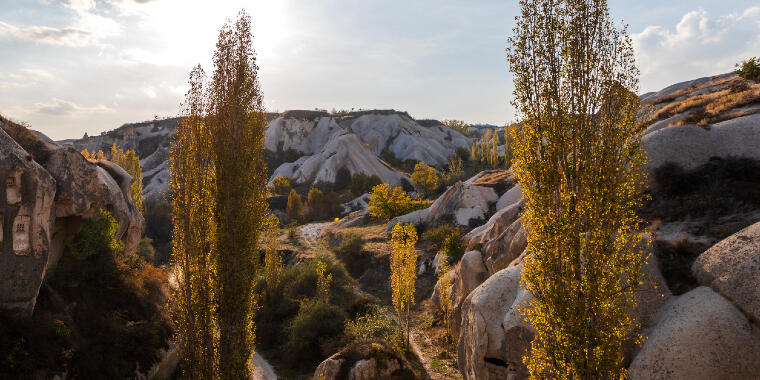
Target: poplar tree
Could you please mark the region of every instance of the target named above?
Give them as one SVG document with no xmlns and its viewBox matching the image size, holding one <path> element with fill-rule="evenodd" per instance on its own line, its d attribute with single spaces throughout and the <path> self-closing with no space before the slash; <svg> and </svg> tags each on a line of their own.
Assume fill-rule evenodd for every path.
<svg viewBox="0 0 760 380">
<path fill-rule="evenodd" d="M 414 303 L 414 299 L 416 276 L 416 263 L 417 257 L 415 245 L 418 239 L 416 229 L 412 224 L 397 223 L 392 230 L 392 247 L 390 263 L 392 294 L 392 302 L 397 315 L 404 325 L 406 332 L 406 344 L 408 350 L 409 344 L 411 309 Z"/>
<path fill-rule="evenodd" d="M 214 55 L 214 71 L 209 92 L 209 117 L 212 138 L 209 142 L 214 151 L 214 165 L 216 190 L 215 215 L 217 226 L 215 241 L 217 256 L 218 293 L 217 312 L 220 337 L 219 358 L 220 377 L 224 379 L 241 379 L 250 377 L 248 363 L 253 354 L 254 340 L 253 314 L 254 308 L 253 283 L 258 264 L 257 256 L 259 239 L 268 207 L 266 200 L 267 169 L 264 159 L 264 131 L 266 123 L 251 30 L 251 18 L 242 10 L 234 23 L 228 22 L 221 28 Z"/>
<path fill-rule="evenodd" d="M 136 154 L 134 150 L 129 150 L 125 151 L 117 147 L 115 143 L 111 146 L 111 156 L 110 160 L 120 166 L 132 176 L 133 181 L 130 187 L 130 194 L 134 204 L 140 213 L 144 213 L 142 190 L 142 170 L 139 158 Z"/>
<path fill-rule="evenodd" d="M 513 105 L 523 123 L 514 127 L 514 167 L 527 202 L 522 221 L 528 233 L 528 252 L 522 273 L 523 285 L 536 297 L 524 311 L 537 334 L 524 360 L 532 378 L 612 379 L 624 376 L 622 344 L 636 323 L 628 313 L 635 305 L 634 292 L 641 278 L 643 255 L 636 208 L 641 205 L 645 159 L 636 130 L 638 76 L 632 44 L 624 28 L 617 28 L 611 21 L 606 0 L 522 0 L 513 35 L 509 40 L 508 58 L 515 85 Z"/>
<path fill-rule="evenodd" d="M 218 377 L 216 352 L 218 345 L 218 335 L 216 331 L 215 302 L 215 284 L 214 280 L 216 251 L 214 245 L 216 226 L 214 218 L 215 200 L 215 178 L 213 168 L 213 152 L 208 142 L 211 138 L 210 129 L 204 116 L 207 108 L 204 85 L 205 76 L 201 67 L 197 66 L 190 73 L 188 90 L 182 109 L 182 115 L 170 148 L 170 180 L 169 184 L 173 226 L 172 255 L 176 272 L 176 286 L 171 289 L 172 314 L 176 329 L 175 340 L 182 354 L 182 374 L 184 378 L 203 379 L 214 379 Z"/>
</svg>

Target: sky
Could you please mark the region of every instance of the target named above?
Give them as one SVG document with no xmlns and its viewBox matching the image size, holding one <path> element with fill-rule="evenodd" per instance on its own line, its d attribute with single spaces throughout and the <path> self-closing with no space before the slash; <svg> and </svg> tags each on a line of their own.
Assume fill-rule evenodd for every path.
<svg viewBox="0 0 760 380">
<path fill-rule="evenodd" d="M 177 115 L 187 87 L 187 76 L 194 65 L 201 63 L 209 74 L 219 27 L 243 8 L 252 16 L 255 46 L 265 106 L 271 112 L 293 109 L 392 109 L 408 111 L 415 118 L 458 119 L 473 123 L 503 124 L 514 120 L 514 112 L 509 104 L 513 87 L 504 51 L 518 11 L 517 1 L 474 0 L 462 1 L 436 0 L 196 0 L 0 0 L 0 114 L 27 123 L 56 140 L 109 131 L 125 123 Z M 731 71 L 736 63 L 751 56 L 760 56 L 760 7 L 756 0 L 608 0 L 612 19 L 629 25 L 640 70 L 640 92 L 654 91 L 678 82 Z"/>
</svg>

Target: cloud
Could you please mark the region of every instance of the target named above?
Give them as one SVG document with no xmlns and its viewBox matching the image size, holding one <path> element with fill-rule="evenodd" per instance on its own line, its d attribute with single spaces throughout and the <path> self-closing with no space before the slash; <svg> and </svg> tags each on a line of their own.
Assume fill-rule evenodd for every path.
<svg viewBox="0 0 760 380">
<path fill-rule="evenodd" d="M 114 110 L 103 105 L 99 105 L 92 107 L 86 107 L 78 105 L 72 102 L 57 98 L 53 98 L 50 103 L 35 103 L 34 111 L 42 114 L 60 116 L 68 116 L 91 113 L 114 112 Z"/>
<path fill-rule="evenodd" d="M 22 69 L 15 73 L 12 73 L 0 78 L 0 89 L 14 89 L 29 88 L 37 86 L 42 82 L 49 81 L 55 78 L 53 74 L 46 70 L 41 69 L 25 68 L 27 69 Z"/>
<path fill-rule="evenodd" d="M 120 34 L 121 27 L 114 19 L 95 13 L 96 4 L 94 0 L 70 0 L 69 4 L 64 7 L 73 11 L 73 17 L 69 25 L 62 27 L 55 27 L 40 25 L 27 26 L 21 27 L 0 21 L 0 37 L 5 36 L 42 44 L 72 47 L 81 47 L 99 44 L 103 39 Z"/>
<path fill-rule="evenodd" d="M 760 48 L 760 6 L 754 6 L 740 13 L 730 14 L 716 17 L 701 9 L 685 13 L 674 29 L 656 25 L 647 26 L 642 32 L 632 35 L 637 54 L 637 58 L 641 71 L 641 86 L 643 91 L 659 90 L 663 83 L 670 84 L 703 76 L 715 75 L 733 70 L 734 64 L 756 54 Z"/>
</svg>

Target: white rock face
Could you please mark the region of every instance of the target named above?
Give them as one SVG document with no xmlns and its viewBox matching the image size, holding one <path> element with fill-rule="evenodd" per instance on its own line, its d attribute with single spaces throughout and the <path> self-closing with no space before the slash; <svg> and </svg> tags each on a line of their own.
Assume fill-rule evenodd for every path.
<svg viewBox="0 0 760 380">
<path fill-rule="evenodd" d="M 478 222 L 486 219 L 499 197 L 495 187 L 502 178 L 498 178 L 496 184 L 483 184 L 484 178 L 496 177 L 503 173 L 502 171 L 488 171 L 482 172 L 463 182 L 458 182 L 450 187 L 440 196 L 427 209 L 415 211 L 409 214 L 403 215 L 393 219 L 387 224 L 386 231 L 390 232 L 393 226 L 399 222 L 412 223 L 418 226 L 433 227 L 448 223 L 455 225 L 467 227 Z"/>
<path fill-rule="evenodd" d="M 521 200 L 523 195 L 522 192 L 521 187 L 518 183 L 501 196 L 498 200 L 496 206 L 496 210 L 501 210 L 504 208 L 515 204 Z"/>
<path fill-rule="evenodd" d="M 385 149 L 391 150 L 397 158 L 402 160 L 411 159 L 424 162 L 429 165 L 441 168 L 448 164 L 449 158 L 454 155 L 457 147 L 470 147 L 470 140 L 458 132 L 442 125 L 430 127 L 424 127 L 406 114 L 395 113 L 390 115 L 380 114 L 371 114 L 363 115 L 350 122 L 347 129 L 357 135 L 377 155 L 381 154 Z"/>
<path fill-rule="evenodd" d="M 712 157 L 723 158 L 733 156 L 760 159 L 760 114 L 755 114 L 718 123 L 708 128 L 694 125 L 673 126 L 657 130 L 644 136 L 641 142 L 648 156 L 647 168 L 651 170 L 661 166 L 668 162 L 673 162 L 687 169 L 692 169 L 708 162 Z"/>
<path fill-rule="evenodd" d="M 629 368 L 629 378 L 633 380 L 656 379 L 686 379 L 697 380 L 720 379 L 756 379 L 760 373 L 760 331 L 748 321 L 740 311 L 728 301 L 707 287 L 699 287 L 681 296 L 674 297 L 664 306 L 657 317 L 655 326 L 646 334 L 648 338 Z"/>
<path fill-rule="evenodd" d="M 274 152 L 292 150 L 305 155 L 311 155 L 320 152 L 334 134 L 345 131 L 331 117 L 320 117 L 313 120 L 308 120 L 293 118 L 279 117 L 268 124 L 265 134 L 265 146 L 267 150 Z"/>
<path fill-rule="evenodd" d="M 319 153 L 311 156 L 305 156 L 292 163 L 286 163 L 277 168 L 270 179 L 270 186 L 274 177 L 283 176 L 291 178 L 294 184 L 323 184 L 335 183 L 338 172 L 341 168 L 346 168 L 350 174 L 362 173 L 379 176 L 384 183 L 399 185 L 404 181 L 408 181 L 406 175 L 396 171 L 385 164 L 373 154 L 359 140 L 355 134 L 345 133 L 333 135 L 330 140 Z"/>
<path fill-rule="evenodd" d="M 760 321 L 760 223 L 756 223 L 714 245 L 699 256 L 693 265 L 692 269 L 700 284 L 710 287 L 723 296 L 727 298 L 756 321 Z"/>
</svg>

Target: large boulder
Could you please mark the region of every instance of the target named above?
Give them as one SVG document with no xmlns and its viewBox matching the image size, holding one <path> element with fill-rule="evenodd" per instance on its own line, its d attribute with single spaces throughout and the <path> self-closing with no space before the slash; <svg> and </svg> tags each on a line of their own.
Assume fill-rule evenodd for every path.
<svg viewBox="0 0 760 380">
<path fill-rule="evenodd" d="M 0 308 L 14 315 L 25 317 L 32 315 L 38 293 L 46 272 L 51 242 L 51 236 L 54 217 L 54 203 L 56 184 L 52 176 L 41 166 L 15 141 L 0 128 L 0 177 L 4 188 L 0 193 Z"/>
<path fill-rule="evenodd" d="M 408 361 L 397 355 L 385 342 L 353 342 L 339 352 L 326 359 L 319 364 L 312 378 L 328 380 L 372 380 L 413 378 L 413 374 L 410 369 Z"/>
<path fill-rule="evenodd" d="M 744 312 L 751 316 L 756 322 L 760 322 L 760 223 L 756 223 L 714 245 L 699 256 L 692 266 L 693 272 L 700 284 L 708 286 L 732 302 Z"/>
<path fill-rule="evenodd" d="M 457 349 L 459 367 L 465 379 L 507 379 L 511 375 L 513 379 L 527 378 L 527 369 L 523 364 L 522 358 L 529 348 L 535 332 L 520 311 L 521 307 L 527 306 L 533 296 L 520 286 L 520 276 L 523 265 L 517 265 L 499 271 L 470 293 L 462 305 L 462 320 Z"/>
<path fill-rule="evenodd" d="M 751 324 L 741 312 L 727 300 L 707 287 L 699 287 L 678 297 L 672 297 L 656 317 L 655 324 L 647 333 L 648 338 L 629 367 L 629 378 L 633 380 L 644 379 L 690 379 L 694 380 L 723 379 L 756 379 L 760 373 L 760 330 Z"/>
<path fill-rule="evenodd" d="M 134 251 L 145 229 L 144 219 L 133 203 L 127 186 L 123 189 L 106 169 L 87 160 L 75 149 L 68 147 L 53 151 L 45 165 L 46 170 L 56 179 L 55 216 L 60 223 L 56 222 L 56 235 L 71 237 L 79 231 L 76 227 L 72 232 L 70 227 L 79 224 L 81 219 L 91 217 L 97 209 L 103 209 L 110 212 L 118 223 L 116 237 L 124 242 L 126 251 Z M 57 237 L 56 242 L 51 249 L 51 268 L 54 268 L 63 251 L 64 240 Z M 119 180 L 126 183 L 128 174 L 123 173 Z"/>
<path fill-rule="evenodd" d="M 489 275 L 483 261 L 482 254 L 478 251 L 469 251 L 464 254 L 461 259 L 450 272 L 452 278 L 450 296 L 452 310 L 450 316 L 450 321 L 451 335 L 455 337 L 459 337 L 459 330 L 461 325 L 462 313 L 462 304 L 468 295 L 482 283 L 487 279 Z M 436 288 L 440 285 L 440 281 L 436 286 Z M 438 294 L 433 295 L 438 297 Z M 434 297 L 434 302 L 437 301 Z"/>
<path fill-rule="evenodd" d="M 342 132 L 333 135 L 321 151 L 315 155 L 301 157 L 297 161 L 283 164 L 276 169 L 270 179 L 270 186 L 274 178 L 281 176 L 290 177 L 294 185 L 318 185 L 322 184 L 329 185 L 339 182 L 338 175 L 343 169 L 350 177 L 339 179 L 345 181 L 347 185 L 351 175 L 361 173 L 368 175 L 377 175 L 385 183 L 400 185 L 408 181 L 407 176 L 393 169 L 379 159 L 353 134 Z"/>
<path fill-rule="evenodd" d="M 434 202 L 430 207 L 392 219 L 387 225 L 386 230 L 390 231 L 398 222 L 411 223 L 423 228 L 430 228 L 445 224 L 467 227 L 472 227 L 483 222 L 492 215 L 499 195 L 507 191 L 514 183 L 511 172 L 502 170 L 494 170 L 490 171 L 484 171 L 465 181 L 460 181 L 450 187 L 440 196 Z"/>
</svg>

